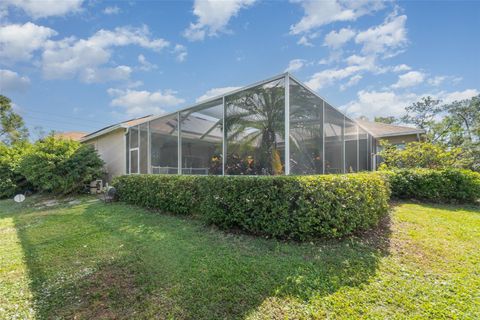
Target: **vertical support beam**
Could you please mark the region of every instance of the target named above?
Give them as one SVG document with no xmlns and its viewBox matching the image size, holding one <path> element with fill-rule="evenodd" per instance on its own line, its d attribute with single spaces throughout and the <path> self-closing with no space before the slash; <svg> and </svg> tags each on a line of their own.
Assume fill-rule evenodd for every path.
<svg viewBox="0 0 480 320">
<path fill-rule="evenodd" d="M 341 133 L 342 131 L 342 135 L 343 155 L 343 168 L 342 172 L 345 173 L 347 173 L 346 166 L 346 159 L 345 144 L 346 146 L 345 139 L 345 117 L 343 114 L 343 127 Z"/>
<path fill-rule="evenodd" d="M 150 126 L 150 122 L 151 121 L 147 122 L 147 161 L 147 173 L 150 174 L 152 173 L 151 166 L 151 137 Z"/>
<path fill-rule="evenodd" d="M 360 171 L 359 164 L 359 145 L 360 139 L 359 132 L 359 128 L 358 124 L 356 124 L 357 134 L 357 144 L 356 142 L 357 148 L 357 164 L 356 169 L 357 167 L 356 171 L 358 172 Z"/>
<path fill-rule="evenodd" d="M 323 136 L 322 143 L 322 157 L 323 155 L 322 164 L 322 174 L 325 174 L 325 157 L 326 159 L 325 152 L 325 102 L 322 98 L 322 123 L 322 131 Z"/>
<path fill-rule="evenodd" d="M 140 125 L 138 125 L 136 126 L 137 130 L 138 143 L 137 152 L 137 172 L 135 173 L 140 174 L 141 172 L 140 168 L 141 166 L 141 154 L 140 149 L 141 151 L 141 134 Z"/>
<path fill-rule="evenodd" d="M 285 175 L 289 175 L 290 173 L 290 140 L 289 138 L 290 128 L 290 78 L 288 72 L 285 76 L 284 86 L 285 88 L 285 95 L 284 99 L 285 105 L 285 136 L 284 140 L 285 148 Z"/>
<path fill-rule="evenodd" d="M 129 132 L 129 128 L 127 128 L 124 137 L 124 147 L 126 152 L 125 155 L 124 159 L 125 161 L 125 174 L 130 174 L 130 167 L 129 169 L 130 163 L 130 149 Z M 126 143 L 128 142 L 128 144 Z M 128 141 L 127 140 L 128 138 Z"/>
<path fill-rule="evenodd" d="M 225 96 L 223 96 L 222 99 L 222 108 L 223 112 L 222 119 L 222 173 L 223 177 L 225 174 L 226 154 L 227 140 L 226 142 L 227 136 L 226 138 L 225 123 L 226 111 L 225 100 Z"/>
<path fill-rule="evenodd" d="M 181 116 L 180 112 L 177 112 L 177 134 L 178 152 L 177 171 L 178 169 L 177 174 L 182 174 L 182 149 L 181 130 Z"/>
</svg>

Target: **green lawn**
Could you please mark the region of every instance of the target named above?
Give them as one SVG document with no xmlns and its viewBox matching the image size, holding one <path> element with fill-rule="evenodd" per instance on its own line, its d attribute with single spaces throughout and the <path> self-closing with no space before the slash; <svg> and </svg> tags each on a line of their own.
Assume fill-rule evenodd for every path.
<svg viewBox="0 0 480 320">
<path fill-rule="evenodd" d="M 375 318 L 420 318 L 471 319 L 480 317 L 480 211 L 479 207 L 437 206 L 403 203 L 394 207 L 391 218 L 385 220 L 380 228 L 360 236 L 343 240 L 300 244 L 222 232 L 191 219 L 154 213 L 122 204 L 104 204 L 85 197 L 78 203 L 38 207 L 33 205 L 45 199 L 32 197 L 22 204 L 15 204 L 11 201 L 0 201 L 0 319 L 49 318 L 87 319 L 98 318 L 222 319 Z"/>
</svg>

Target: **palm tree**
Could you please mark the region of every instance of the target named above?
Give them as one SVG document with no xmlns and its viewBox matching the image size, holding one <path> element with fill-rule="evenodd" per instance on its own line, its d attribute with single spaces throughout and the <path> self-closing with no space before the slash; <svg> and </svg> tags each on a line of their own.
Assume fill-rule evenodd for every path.
<svg viewBox="0 0 480 320">
<path fill-rule="evenodd" d="M 285 99 L 284 82 L 282 78 L 274 82 L 243 91 L 231 96 L 227 97 L 226 102 L 227 115 L 225 121 L 225 128 L 227 135 L 229 159 L 227 159 L 226 170 L 229 173 L 252 174 L 280 174 L 284 171 L 279 152 L 280 144 L 285 140 L 285 110 L 284 105 Z M 239 165 L 237 161 L 244 162 L 241 166 L 245 172 L 234 172 Z"/>
</svg>

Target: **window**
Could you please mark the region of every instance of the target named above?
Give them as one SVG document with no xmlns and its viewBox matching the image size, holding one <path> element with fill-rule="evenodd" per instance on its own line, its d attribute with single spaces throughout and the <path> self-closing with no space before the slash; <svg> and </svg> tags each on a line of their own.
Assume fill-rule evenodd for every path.
<svg viewBox="0 0 480 320">
<path fill-rule="evenodd" d="M 139 138 L 138 127 L 131 127 L 129 131 L 129 143 L 130 147 L 129 154 L 129 165 L 130 163 L 129 172 L 131 174 L 138 174 L 139 172 Z"/>
</svg>

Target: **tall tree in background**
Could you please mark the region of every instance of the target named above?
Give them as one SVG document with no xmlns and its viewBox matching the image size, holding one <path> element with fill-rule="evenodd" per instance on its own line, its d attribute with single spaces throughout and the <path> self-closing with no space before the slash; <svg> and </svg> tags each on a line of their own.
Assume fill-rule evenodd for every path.
<svg viewBox="0 0 480 320">
<path fill-rule="evenodd" d="M 383 117 L 379 116 L 374 118 L 374 122 L 376 122 L 388 124 L 394 124 L 398 122 L 398 119 L 393 116 L 389 116 Z"/>
<path fill-rule="evenodd" d="M 480 94 L 471 98 L 460 101 L 456 101 L 445 106 L 445 111 L 448 113 L 443 121 L 449 123 L 448 144 L 450 146 L 460 147 L 466 151 L 472 160 L 472 169 L 480 171 Z"/>
<path fill-rule="evenodd" d="M 455 149 L 459 150 L 458 154 L 464 166 L 473 170 L 480 171 L 480 95 L 460 101 L 456 101 L 448 104 L 442 104 L 440 100 L 436 100 L 430 97 L 424 97 L 419 101 L 405 108 L 406 114 L 401 118 L 401 122 L 421 128 L 426 131 L 426 144 L 430 143 L 441 147 L 446 151 Z"/>
<path fill-rule="evenodd" d="M 19 114 L 15 113 L 13 109 L 11 104 L 11 100 L 5 96 L 0 95 L 0 140 L 7 144 L 13 144 L 20 141 L 24 140 L 28 138 L 28 131 L 24 123 L 23 118 Z"/>
<path fill-rule="evenodd" d="M 437 121 L 439 114 L 443 112 L 444 108 L 441 104 L 441 100 L 436 100 L 429 96 L 421 98 L 421 100 L 405 108 L 406 114 L 401 118 L 401 122 L 414 125 L 415 126 L 426 131 L 426 140 L 432 142 L 436 142 L 444 136 L 446 130 L 443 126 L 439 127 Z"/>
</svg>

